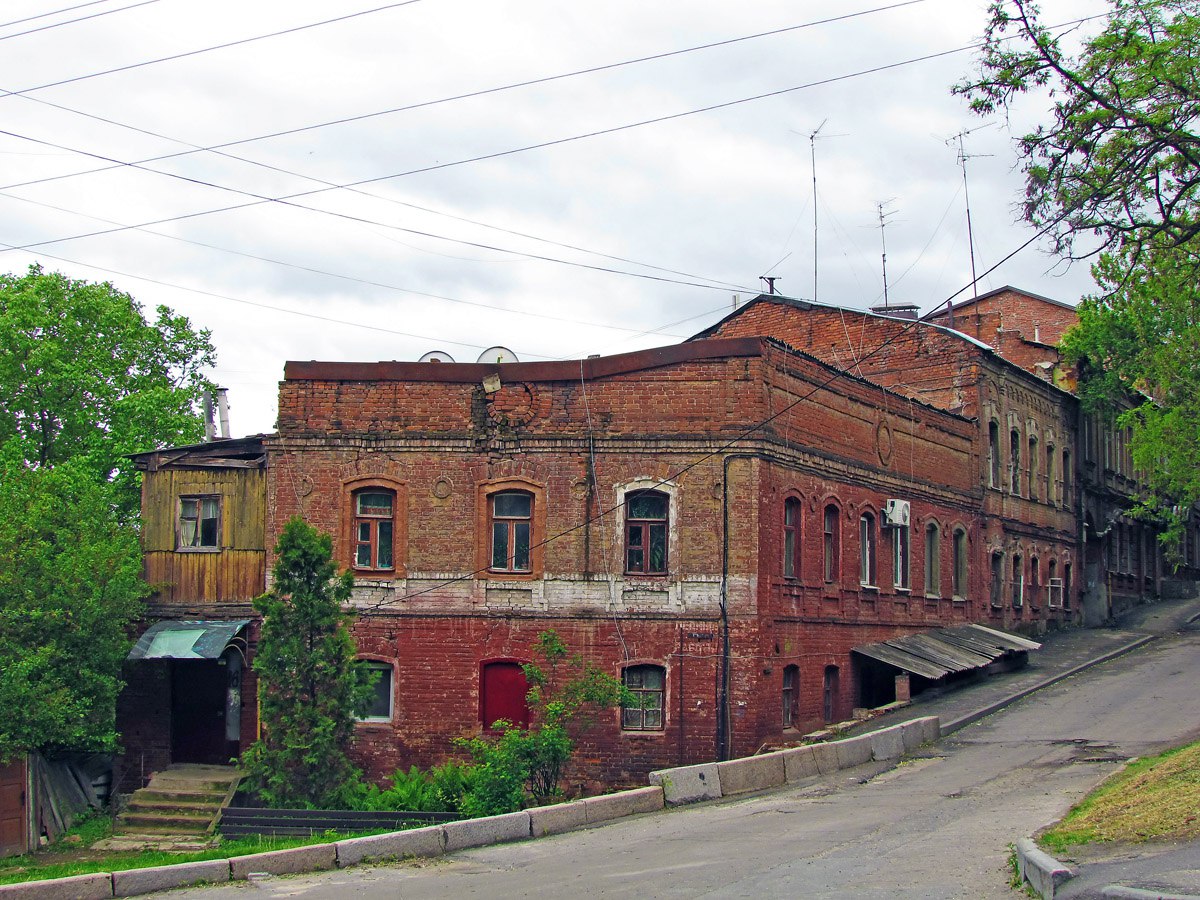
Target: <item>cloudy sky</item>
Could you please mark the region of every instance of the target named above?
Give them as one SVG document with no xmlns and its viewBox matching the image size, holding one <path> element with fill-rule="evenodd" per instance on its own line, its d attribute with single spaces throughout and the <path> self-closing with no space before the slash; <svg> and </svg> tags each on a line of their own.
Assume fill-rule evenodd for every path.
<svg viewBox="0 0 1200 900">
<path fill-rule="evenodd" d="M 929 308 L 969 294 L 970 274 L 963 182 L 954 136 L 964 131 L 978 272 L 987 270 L 1031 237 L 1013 211 L 1022 185 L 1012 140 L 1045 114 L 1046 98 L 1032 98 L 1005 120 L 976 120 L 948 88 L 970 69 L 986 17 L 983 0 L 815 2 L 792 0 L 567 3 L 542 0 L 91 0 L 5 0 L 0 12 L 0 267 L 19 273 L 34 261 L 78 278 L 111 281 L 149 307 L 164 303 L 211 331 L 220 359 L 213 377 L 229 388 L 234 435 L 271 430 L 284 360 L 414 360 L 435 348 L 468 363 L 493 344 L 510 347 L 521 360 L 568 359 L 677 342 L 716 320 L 774 276 L 780 293 L 861 308 L 882 302 L 881 239 L 886 241 L 889 299 Z M 1072 303 L 1093 286 L 1084 266 L 1063 272 L 1034 246 L 980 279 L 980 290 L 1011 284 Z M 1103 0 L 1045 0 L 1045 21 L 1062 22 L 1103 11 Z M 816 254 L 814 267 L 813 151 L 816 156 Z"/>
</svg>

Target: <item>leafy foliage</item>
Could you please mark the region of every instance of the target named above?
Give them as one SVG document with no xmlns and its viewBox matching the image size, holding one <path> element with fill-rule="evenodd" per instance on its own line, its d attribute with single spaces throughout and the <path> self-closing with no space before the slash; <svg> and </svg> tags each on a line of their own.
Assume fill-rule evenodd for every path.
<svg viewBox="0 0 1200 900">
<path fill-rule="evenodd" d="M 590 713 L 636 702 L 621 682 L 578 654 L 570 652 L 556 631 L 541 632 L 534 647 L 534 656 L 541 661 L 522 666 L 530 689 L 526 697 L 533 719 L 528 730 L 509 723 L 497 723 L 502 733 L 498 738 L 474 737 L 458 740 L 475 761 L 474 779 L 462 800 L 460 811 L 467 816 L 485 816 L 518 810 L 527 804 L 541 805 L 561 798 L 561 774 L 576 746 L 572 734 L 591 725 Z"/>
<path fill-rule="evenodd" d="M 1052 122 L 1027 134 L 1018 142 L 1026 177 L 1025 219 L 1037 227 L 1049 227 L 1057 254 L 1070 255 L 1077 235 L 1098 235 L 1101 248 L 1126 256 L 1148 242 L 1165 247 L 1188 243 L 1200 235 L 1200 139 L 1200 84 L 1196 76 L 1200 55 L 1200 4 L 1195 0 L 1110 0 L 1110 12 L 1100 33 L 1083 41 L 1074 56 L 1064 49 L 1064 39 L 1041 21 L 1037 6 L 1027 0 L 993 0 L 978 72 L 959 83 L 954 91 L 969 98 L 973 111 L 986 116 L 1009 107 L 1019 95 L 1046 90 L 1053 104 Z"/>
<path fill-rule="evenodd" d="M 347 754 L 357 716 L 366 710 L 371 696 L 371 674 L 355 662 L 356 648 L 347 626 L 351 617 L 341 606 L 350 597 L 352 574 L 336 575 L 331 538 L 296 517 L 286 523 L 277 545 L 272 590 L 255 601 L 255 608 L 265 617 L 253 667 L 259 679 L 260 718 L 264 734 L 241 756 L 250 787 L 271 806 L 332 809 L 345 804 L 359 776 Z"/>
<path fill-rule="evenodd" d="M 425 773 L 413 765 L 407 772 L 401 769 L 393 773 L 391 787 L 382 789 L 375 785 L 358 785 L 349 798 L 350 807 L 357 810 L 376 811 L 459 812 L 463 796 L 470 790 L 474 775 L 473 767 L 452 760 Z"/>
<path fill-rule="evenodd" d="M 115 701 L 121 686 L 119 671 L 129 647 L 128 629 L 149 590 L 141 578 L 141 558 L 136 533 L 118 523 L 106 491 L 78 462 L 70 461 L 54 468 L 31 468 L 9 444 L 0 450 L 0 707 L 10 712 L 0 720 L 0 759 L 28 750 L 61 748 L 115 750 Z"/>
<path fill-rule="evenodd" d="M 188 443 L 203 438 L 203 423 L 195 407 L 210 385 L 200 373 L 215 360 L 208 332 L 194 330 L 187 319 L 160 305 L 155 322 L 148 322 L 134 299 L 107 283 L 76 281 L 33 265 L 24 276 L 0 275 L 0 442 L 14 446 L 28 463 L 44 468 L 75 459 L 99 482 L 113 482 L 117 506 L 125 517 L 138 510 L 137 478 L 125 455 L 170 444 Z"/>
</svg>

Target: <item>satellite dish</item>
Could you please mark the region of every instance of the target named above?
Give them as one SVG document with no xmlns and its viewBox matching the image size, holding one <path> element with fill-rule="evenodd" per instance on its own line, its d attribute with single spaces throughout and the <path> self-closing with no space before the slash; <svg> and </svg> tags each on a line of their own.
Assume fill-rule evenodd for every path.
<svg viewBox="0 0 1200 900">
<path fill-rule="evenodd" d="M 419 362 L 428 362 L 453 363 L 454 359 L 447 352 L 439 350 L 434 350 L 426 353 L 420 357 Z"/>
<path fill-rule="evenodd" d="M 495 346 L 485 350 L 478 358 L 477 363 L 513 363 L 519 361 L 515 353 L 507 348 L 502 346 Z"/>
</svg>

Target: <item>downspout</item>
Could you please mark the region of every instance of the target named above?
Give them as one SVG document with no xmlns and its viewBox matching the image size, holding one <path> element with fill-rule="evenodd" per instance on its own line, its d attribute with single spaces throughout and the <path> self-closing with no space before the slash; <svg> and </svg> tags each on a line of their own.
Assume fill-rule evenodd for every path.
<svg viewBox="0 0 1200 900">
<path fill-rule="evenodd" d="M 761 459 L 762 453 L 730 453 L 723 458 L 722 499 L 722 568 L 719 604 L 721 635 L 721 652 L 717 690 L 718 711 L 717 730 L 717 760 L 726 760 L 730 758 L 731 748 L 730 686 L 731 676 L 731 656 L 728 609 L 729 549 L 729 463 L 736 459 Z"/>
</svg>

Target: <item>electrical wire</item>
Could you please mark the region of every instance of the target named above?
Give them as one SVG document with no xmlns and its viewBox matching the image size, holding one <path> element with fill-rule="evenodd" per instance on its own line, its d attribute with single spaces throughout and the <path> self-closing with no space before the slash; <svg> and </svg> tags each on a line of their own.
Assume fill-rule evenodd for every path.
<svg viewBox="0 0 1200 900">
<path fill-rule="evenodd" d="M 45 25 L 12 34 L 0 36 L 0 41 L 7 40 L 49 30 L 67 25 L 90 20 L 159 2 L 161 0 L 142 0 L 129 5 L 115 9 L 106 10 L 68 20 Z M 85 3 L 51 12 L 43 13 L 0 24 L 0 29 L 69 11 L 95 5 L 104 2 L 110 2 L 110 0 L 91 0 L 91 2 Z"/>
</svg>

